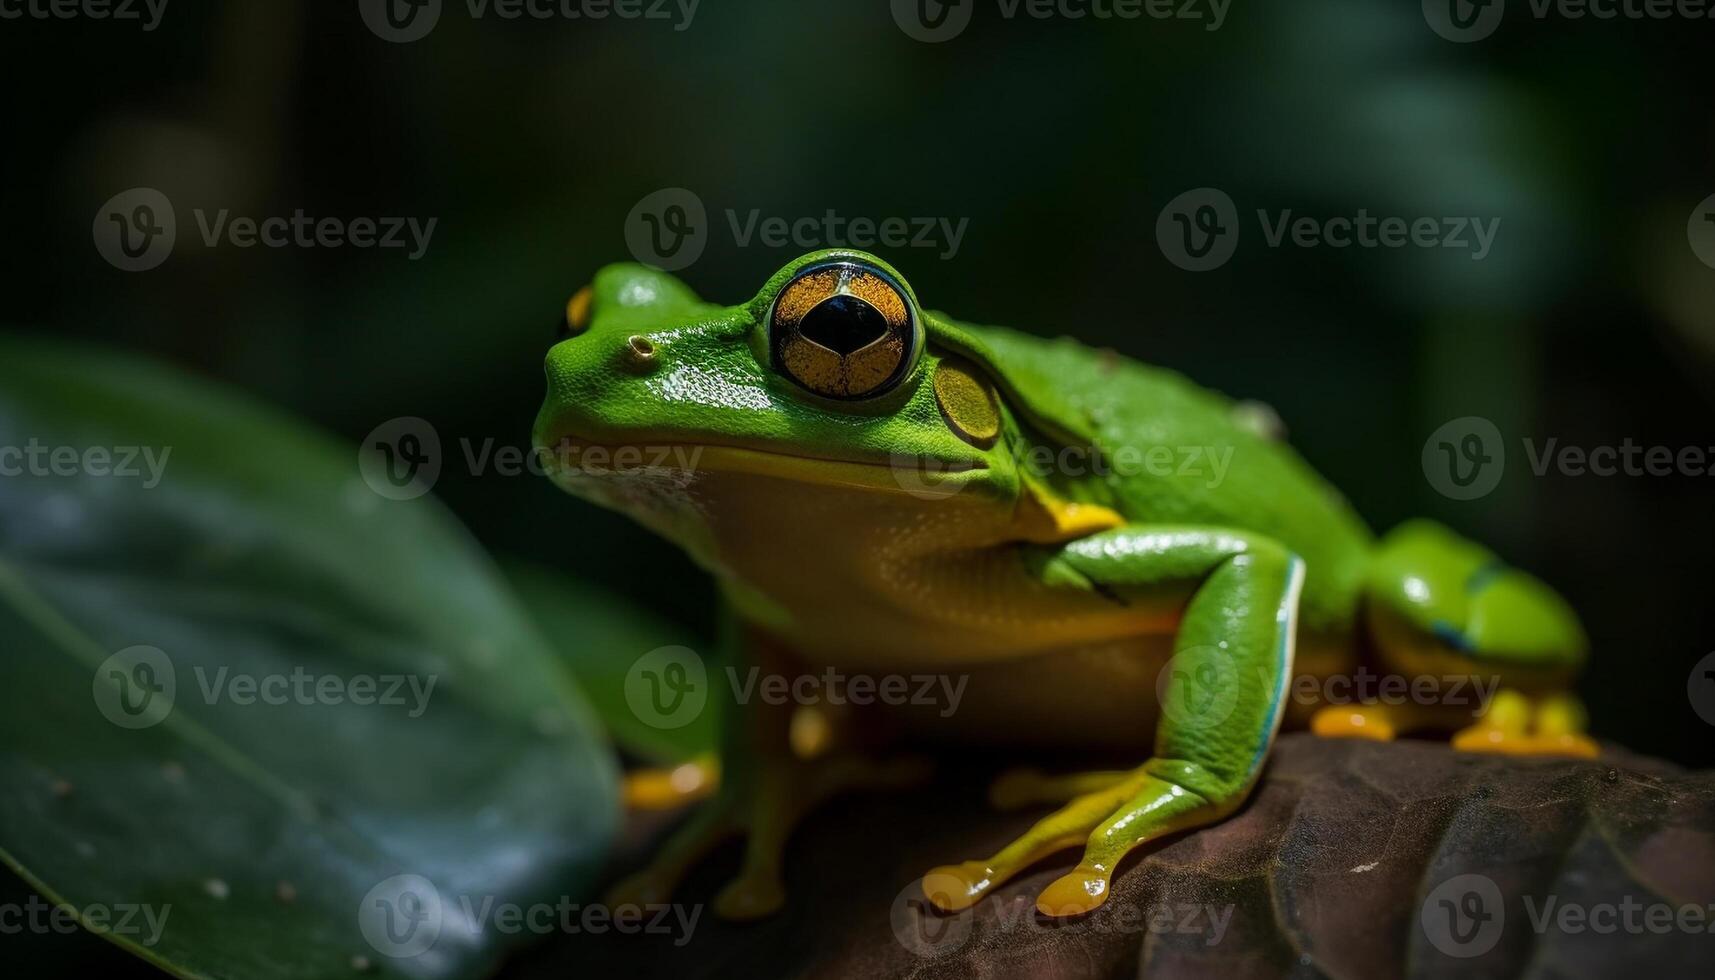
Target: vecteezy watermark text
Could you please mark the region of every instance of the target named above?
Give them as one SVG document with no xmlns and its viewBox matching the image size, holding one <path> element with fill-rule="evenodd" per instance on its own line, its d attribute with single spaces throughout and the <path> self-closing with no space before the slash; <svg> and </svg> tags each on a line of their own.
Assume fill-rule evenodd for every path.
<svg viewBox="0 0 1715 980">
<path fill-rule="evenodd" d="M 0 477 L 61 477 L 82 476 L 140 479 L 142 488 L 152 489 L 160 484 L 173 447 L 131 446 L 95 446 L 79 447 L 42 444 L 39 439 L 32 438 L 22 446 L 0 446 Z"/>
<path fill-rule="evenodd" d="M 729 665 L 723 669 L 733 703 L 742 705 L 757 701 L 771 705 L 911 705 L 936 707 L 944 719 L 957 711 L 970 676 L 963 674 L 927 673 L 910 674 L 846 672 L 830 666 L 819 672 L 787 674 L 766 673 L 754 665 L 744 670 Z M 688 725 L 703 712 L 711 693 L 708 671 L 701 656 L 687 647 L 669 646 L 649 651 L 635 661 L 624 680 L 624 692 L 629 706 L 639 719 L 657 728 L 672 729 Z"/>
<path fill-rule="evenodd" d="M 984 906 L 985 929 L 1005 934 L 1037 932 L 1063 938 L 1069 935 L 1171 935 L 1200 936 L 1207 947 L 1217 946 L 1227 933 L 1236 906 L 1186 902 L 1110 903 L 1100 913 L 1074 921 L 1050 919 L 1037 914 L 1035 902 L 1022 894 L 1007 898 L 993 897 Z M 964 948 L 972 938 L 975 915 L 974 906 L 952 914 L 940 911 L 923 893 L 922 881 L 914 881 L 898 894 L 890 909 L 890 923 L 899 944 L 914 955 L 927 959 L 943 957 Z"/>
<path fill-rule="evenodd" d="M 1573 21 L 1592 20 L 1606 22 L 1617 20 L 1715 20 L 1715 3 L 1710 0 L 1527 0 L 1522 7 L 1515 1 L 1512 8 L 1535 20 L 1546 20 L 1552 17 Z M 1449 41 L 1467 43 L 1484 40 L 1498 29 L 1507 13 L 1507 0 L 1422 0 L 1423 17 L 1434 32 Z"/>
<path fill-rule="evenodd" d="M 488 18 L 509 21 L 604 21 L 609 19 L 672 22 L 674 31 L 685 31 L 691 24 L 701 0 L 463 0 L 467 14 L 473 21 Z M 443 11 L 443 0 L 358 0 L 360 16 L 372 32 L 383 40 L 394 43 L 410 43 L 426 37 L 436 26 Z"/>
<path fill-rule="evenodd" d="M 969 224 L 969 217 L 925 216 L 848 216 L 831 207 L 816 215 L 769 215 L 759 208 L 724 210 L 724 226 L 735 246 L 744 249 L 756 243 L 769 248 L 791 247 L 802 250 L 830 247 L 909 249 L 931 250 L 941 259 L 951 259 L 957 256 Z M 627 217 L 624 232 L 628 248 L 636 260 L 670 272 L 682 269 L 696 262 L 708 244 L 712 230 L 706 206 L 699 196 L 686 188 L 664 188 L 639 199 Z"/>
<path fill-rule="evenodd" d="M 255 673 L 235 670 L 223 665 L 211 671 L 200 664 L 192 668 L 197 690 L 205 704 L 228 703 L 233 705 L 403 707 L 411 719 L 423 715 L 438 680 L 437 674 L 316 674 L 299 665 L 286 672 Z M 92 696 L 99 712 L 113 724 L 130 730 L 151 727 L 167 719 L 181 693 L 175 662 L 158 647 L 140 645 L 123 649 L 106 658 L 97 668 L 92 679 Z"/>
<path fill-rule="evenodd" d="M 1357 208 L 1354 214 L 1326 216 L 1305 215 L 1290 209 L 1257 209 L 1254 213 L 1267 248 L 1396 249 L 1409 247 L 1469 252 L 1472 262 L 1488 257 L 1501 228 L 1501 217 L 1469 215 L 1431 216 L 1375 215 L 1367 208 Z M 1241 237 L 1241 215 L 1232 198 L 1219 188 L 1203 187 L 1182 193 L 1169 202 L 1157 217 L 1156 232 L 1158 247 L 1171 263 L 1187 271 L 1202 272 L 1219 268 L 1233 257 Z"/>
<path fill-rule="evenodd" d="M 1529 469 L 1535 477 L 1544 477 L 1551 471 L 1566 477 L 1634 478 L 1679 476 L 1700 477 L 1715 476 L 1715 446 L 1688 446 L 1646 445 L 1628 437 L 1615 444 L 1580 445 L 1554 437 L 1538 439 L 1526 435 L 1519 442 Z M 1470 500 L 1485 496 L 1498 486 L 1506 467 L 1507 447 L 1499 428 L 1488 418 L 1467 416 L 1445 422 L 1426 438 L 1420 460 L 1426 479 L 1437 491 L 1454 500 Z"/>
<path fill-rule="evenodd" d="M 161 938 L 172 910 L 172 906 L 130 903 L 94 904 L 78 907 L 63 903 L 51 904 L 32 893 L 24 902 L 0 903 L 0 935 L 35 934 L 72 934 L 78 932 L 81 924 L 96 933 L 135 938 L 136 942 L 145 947 L 153 947 Z"/>
<path fill-rule="evenodd" d="M 150 32 L 159 26 L 169 0 L 0 0 L 0 20 L 65 20 L 82 19 L 140 23 L 143 32 Z"/>
<path fill-rule="evenodd" d="M 466 472 L 473 476 L 529 477 L 586 475 L 594 477 L 641 474 L 688 480 L 696 471 L 705 447 L 682 444 L 532 447 L 500 443 L 492 437 L 475 440 L 462 436 L 457 442 Z M 391 419 L 371 430 L 360 445 L 358 455 L 360 477 L 377 495 L 392 500 L 410 500 L 428 493 L 437 483 L 448 461 L 443 456 L 441 436 L 430 422 L 415 416 Z"/>
<path fill-rule="evenodd" d="M 418 261 L 426 252 L 439 219 L 402 216 L 358 217 L 315 217 L 298 208 L 289 215 L 261 216 L 235 215 L 226 207 L 212 211 L 196 207 L 193 212 L 199 237 L 208 249 L 225 246 L 241 249 L 340 248 L 406 250 L 407 261 Z M 165 194 L 153 188 L 139 187 L 115 195 L 98 210 L 91 230 L 97 251 L 110 264 L 124 271 L 147 271 L 165 262 L 175 248 L 178 232 L 176 210 Z"/>
<path fill-rule="evenodd" d="M 691 940 L 704 906 L 659 903 L 614 906 L 578 903 L 565 895 L 552 902 L 519 903 L 499 900 L 498 896 L 459 894 L 450 902 L 428 878 L 417 874 L 398 874 L 377 883 L 360 900 L 357 915 L 360 931 L 372 948 L 388 958 L 407 959 L 427 953 L 446 932 L 473 939 L 490 932 L 506 936 L 529 935 L 614 933 L 672 937 L 673 946 L 683 946 Z"/>
<path fill-rule="evenodd" d="M 1232 0 L 994 0 L 995 12 L 1003 20 L 1019 19 L 1084 21 L 1170 21 L 1200 24 L 1205 32 L 1217 31 L 1225 24 Z M 957 38 L 969 25 L 980 0 L 891 0 L 891 10 L 896 24 L 909 38 L 926 43 L 939 43 Z"/>
</svg>

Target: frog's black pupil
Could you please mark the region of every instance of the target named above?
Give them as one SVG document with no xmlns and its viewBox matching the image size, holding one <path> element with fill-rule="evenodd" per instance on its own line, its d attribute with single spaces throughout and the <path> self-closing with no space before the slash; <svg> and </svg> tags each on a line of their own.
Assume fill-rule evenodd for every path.
<svg viewBox="0 0 1715 980">
<path fill-rule="evenodd" d="M 820 303 L 804 316 L 798 330 L 804 337 L 845 356 L 870 344 L 886 335 L 888 326 L 884 315 L 872 305 L 854 296 L 841 294 L 834 296 Z"/>
</svg>

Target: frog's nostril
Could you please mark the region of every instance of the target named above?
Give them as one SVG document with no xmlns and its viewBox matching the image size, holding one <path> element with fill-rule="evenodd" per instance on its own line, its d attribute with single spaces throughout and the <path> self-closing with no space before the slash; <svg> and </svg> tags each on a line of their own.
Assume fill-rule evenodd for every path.
<svg viewBox="0 0 1715 980">
<path fill-rule="evenodd" d="M 654 368 L 658 360 L 658 354 L 654 344 L 646 337 L 639 335 L 633 335 L 627 338 L 625 346 L 622 351 L 622 360 L 627 367 L 635 371 L 648 371 Z"/>
<path fill-rule="evenodd" d="M 839 294 L 826 299 L 805 315 L 799 326 L 799 332 L 804 337 L 843 356 L 848 355 L 874 342 L 887 334 L 888 326 L 885 316 L 868 302 L 848 294 Z"/>
</svg>

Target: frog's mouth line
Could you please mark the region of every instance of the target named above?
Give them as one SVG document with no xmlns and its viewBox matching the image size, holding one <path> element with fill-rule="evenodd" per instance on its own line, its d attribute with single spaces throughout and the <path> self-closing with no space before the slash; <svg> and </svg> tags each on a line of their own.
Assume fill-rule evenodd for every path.
<svg viewBox="0 0 1715 980">
<path fill-rule="evenodd" d="M 732 473 L 770 477 L 810 485 L 920 494 L 933 493 L 943 494 L 957 490 L 988 468 L 983 462 L 952 462 L 900 453 L 883 462 L 794 455 L 747 447 L 709 443 L 671 442 L 601 443 L 563 435 L 549 449 L 538 447 L 546 473 L 557 480 L 598 479 L 664 472 L 679 477 L 708 473 Z"/>
</svg>

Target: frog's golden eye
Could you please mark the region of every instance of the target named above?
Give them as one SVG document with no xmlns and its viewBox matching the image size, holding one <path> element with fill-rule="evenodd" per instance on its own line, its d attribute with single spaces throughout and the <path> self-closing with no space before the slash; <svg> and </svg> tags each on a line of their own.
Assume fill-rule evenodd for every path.
<svg viewBox="0 0 1715 980">
<path fill-rule="evenodd" d="M 878 396 L 897 386 L 908 374 L 920 347 L 917 318 L 902 289 L 885 272 L 854 262 L 840 262 L 806 269 L 780 291 L 769 316 L 771 354 L 776 368 L 809 391 L 833 399 L 855 399 Z"/>
</svg>

